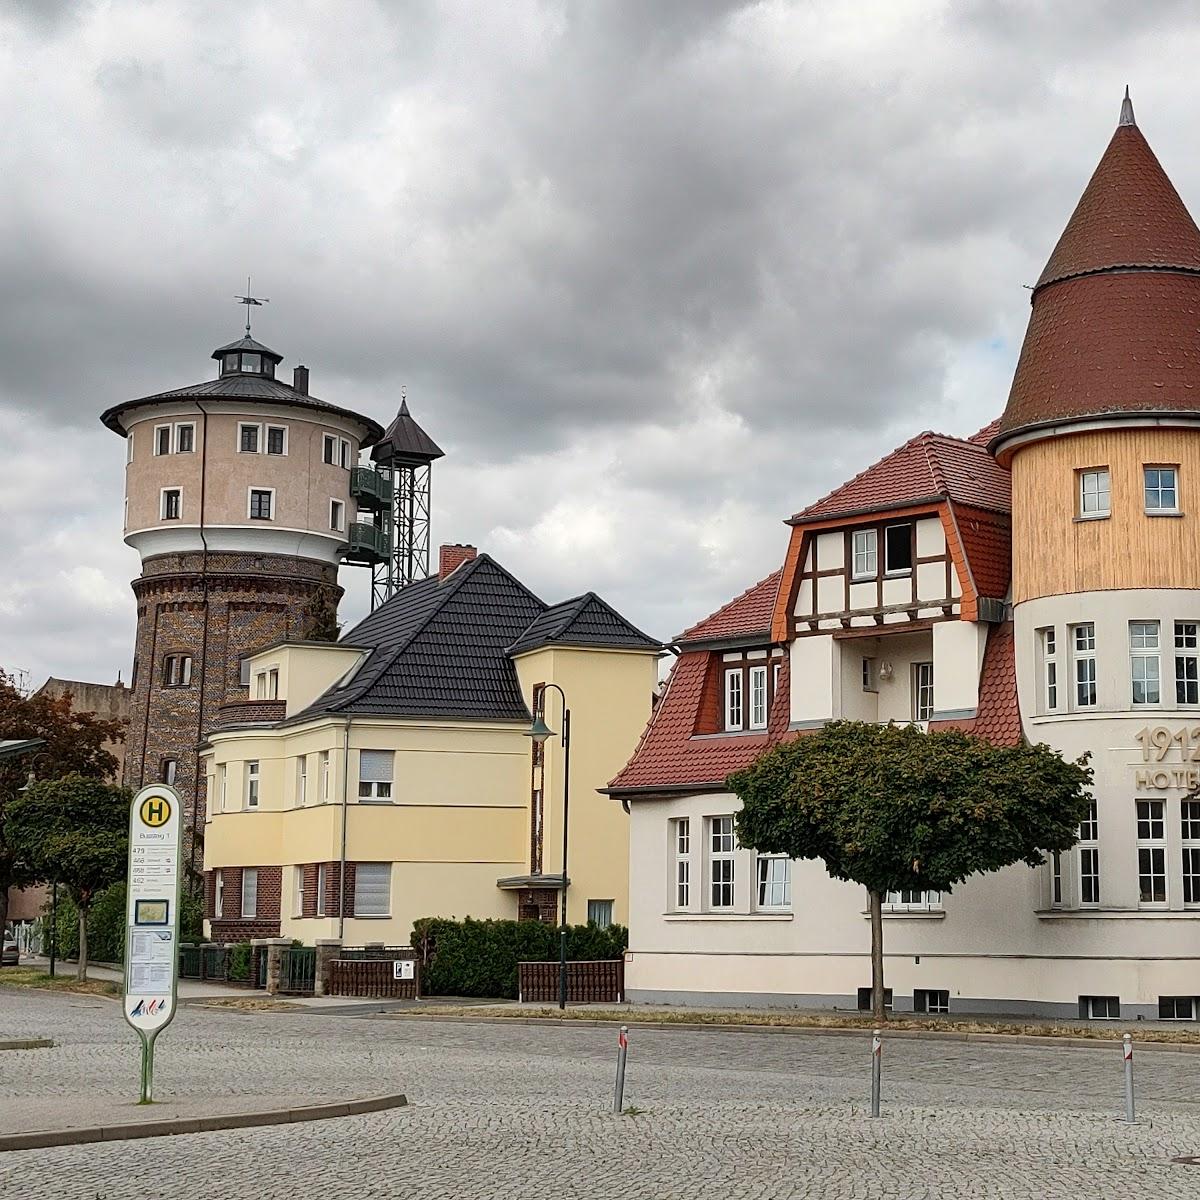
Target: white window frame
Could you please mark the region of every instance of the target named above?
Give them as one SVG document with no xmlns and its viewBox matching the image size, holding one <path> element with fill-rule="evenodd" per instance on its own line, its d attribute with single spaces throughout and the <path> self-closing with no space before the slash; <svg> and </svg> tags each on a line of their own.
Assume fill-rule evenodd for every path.
<svg viewBox="0 0 1200 1200">
<path fill-rule="evenodd" d="M 339 459 L 338 444 L 339 440 L 336 434 L 326 432 L 322 433 L 322 464 L 337 466 Z"/>
<path fill-rule="evenodd" d="M 853 531 L 851 547 L 852 551 L 851 581 L 874 580 L 878 574 L 878 531 L 874 528 Z"/>
<path fill-rule="evenodd" d="M 1162 690 L 1161 667 L 1161 645 L 1160 626 L 1158 621 L 1129 621 L 1129 627 L 1131 705 L 1136 708 L 1145 707 L 1158 707 L 1161 703 Z M 1142 700 L 1137 698 L 1139 685 L 1143 692 Z"/>
<path fill-rule="evenodd" d="M 274 521 L 276 517 L 276 489 L 258 486 L 252 486 L 247 488 L 247 519 L 255 521 Z M 253 504 L 253 498 L 256 493 L 269 495 L 269 514 L 266 518 L 252 516 Z"/>
<path fill-rule="evenodd" d="M 126 461 L 127 465 L 134 461 L 134 442 L 135 430 L 131 428 L 128 432 L 127 437 L 127 454 Z"/>
<path fill-rule="evenodd" d="M 1165 909 L 1169 903 L 1166 830 L 1166 800 L 1161 798 L 1137 798 L 1135 802 L 1136 842 L 1139 891 L 1138 907 L 1142 909 Z M 1147 882 L 1149 880 L 1150 898 L 1146 900 Z M 1156 898 L 1155 891 L 1161 887 L 1161 898 Z"/>
<path fill-rule="evenodd" d="M 261 783 L 260 760 L 245 760 L 245 780 L 244 809 L 253 810 L 259 808 L 260 800 Z"/>
<path fill-rule="evenodd" d="M 768 724 L 769 710 L 768 671 L 767 664 L 750 667 L 748 673 L 749 682 L 748 711 L 749 720 L 748 727 L 753 730 L 765 730 Z"/>
<path fill-rule="evenodd" d="M 179 422 L 174 425 L 174 453 L 180 454 L 195 453 L 196 424 L 193 420 L 187 422 Z M 181 431 L 185 429 L 191 430 L 191 446 L 186 450 L 181 447 Z"/>
<path fill-rule="evenodd" d="M 1078 504 L 1077 517 L 1081 520 L 1105 518 L 1111 516 L 1111 478 L 1108 466 L 1099 466 L 1078 471 L 1078 486 L 1077 490 Z"/>
<path fill-rule="evenodd" d="M 327 864 L 322 862 L 317 865 L 317 881 L 316 916 L 322 918 L 326 916 L 327 908 L 326 894 L 328 887 L 328 869 Z"/>
<path fill-rule="evenodd" d="M 279 699 L 279 666 L 271 666 L 255 673 L 255 699 L 266 701 Z"/>
<path fill-rule="evenodd" d="M 709 817 L 707 825 L 709 908 L 713 911 L 732 911 L 736 902 L 736 835 L 733 815 Z"/>
<path fill-rule="evenodd" d="M 257 919 L 258 875 L 258 867 L 243 867 L 241 881 L 241 919 Z M 247 905 L 247 880 L 253 880 L 252 897 L 252 903 Z"/>
<path fill-rule="evenodd" d="M 792 881 L 791 860 L 786 855 L 772 854 L 757 854 L 755 872 L 757 908 L 762 911 L 790 911 L 792 904 L 791 885 Z"/>
<path fill-rule="evenodd" d="M 1041 662 L 1041 699 L 1043 711 L 1054 712 L 1058 710 L 1060 697 L 1057 649 L 1057 632 L 1054 626 L 1038 629 L 1039 647 Z"/>
<path fill-rule="evenodd" d="M 682 817 L 672 821 L 670 832 L 673 847 L 672 908 L 676 910 L 687 910 L 690 906 L 691 892 L 690 885 L 691 881 L 690 818 Z"/>
<path fill-rule="evenodd" d="M 214 871 L 214 919 L 221 919 L 223 916 L 223 903 L 224 883 L 223 872 L 220 868 Z"/>
<path fill-rule="evenodd" d="M 300 754 L 297 758 L 297 806 L 302 807 L 307 803 L 307 784 L 308 774 L 307 769 L 308 755 Z"/>
<path fill-rule="evenodd" d="M 912 721 L 925 723 L 933 719 L 934 707 L 934 665 L 932 661 L 912 663 Z"/>
<path fill-rule="evenodd" d="M 351 446 L 349 439 L 344 438 L 339 438 L 339 457 L 340 464 L 343 469 L 349 470 L 353 465 Z"/>
<path fill-rule="evenodd" d="M 353 905 L 353 914 L 356 919 L 383 919 L 391 916 L 392 866 L 392 862 L 358 862 L 355 867 L 355 883 L 352 901 Z M 363 867 L 372 868 L 384 868 L 388 884 L 385 911 L 379 912 L 363 912 L 360 907 L 359 886 L 364 874 Z"/>
<path fill-rule="evenodd" d="M 921 988 L 914 990 L 914 1012 L 929 1014 L 949 1014 L 949 988 Z M 923 996 L 923 1005 L 917 1005 L 917 995 Z"/>
<path fill-rule="evenodd" d="M 359 763 L 358 798 L 361 803 L 392 803 L 393 794 L 395 771 L 395 752 L 390 750 L 359 750 Z M 387 755 L 391 758 L 387 769 L 378 776 L 364 777 L 364 758 L 366 754 L 377 755 Z"/>
<path fill-rule="evenodd" d="M 295 865 L 292 872 L 293 882 L 292 917 L 298 919 L 303 917 L 303 896 L 304 870 L 303 866 Z"/>
<path fill-rule="evenodd" d="M 1179 466 L 1170 464 L 1162 465 L 1145 464 L 1143 468 L 1143 496 L 1146 515 L 1176 515 L 1180 512 L 1179 499 Z M 1166 487 L 1163 482 L 1163 476 L 1170 474 L 1170 484 Z M 1152 487 L 1150 479 L 1152 471 L 1156 474 L 1156 482 Z M 1169 504 L 1161 502 L 1169 492 L 1171 502 Z"/>
<path fill-rule="evenodd" d="M 1196 1020 L 1197 1005 L 1196 996 L 1159 995 L 1158 1000 L 1159 1010 L 1157 1020 L 1192 1021 Z M 1166 1003 L 1176 1010 L 1166 1015 L 1163 1009 Z M 1178 1011 L 1180 1005 L 1187 1005 L 1186 1011 L 1182 1013 Z"/>
<path fill-rule="evenodd" d="M 1050 872 L 1050 907 L 1055 908 L 1062 907 L 1064 902 L 1064 881 L 1062 855 L 1062 851 L 1052 851 L 1049 858 Z"/>
<path fill-rule="evenodd" d="M 319 785 L 321 802 L 328 802 L 330 798 L 330 785 L 331 765 L 330 754 L 329 750 L 322 750 L 319 757 Z"/>
<path fill-rule="evenodd" d="M 1085 1019 L 1096 1020 L 1120 1020 L 1120 997 L 1108 996 L 1086 996 L 1081 998 L 1085 1004 Z M 1110 1001 L 1116 1001 L 1117 1012 L 1111 1012 L 1108 1007 Z M 1097 1011 L 1098 1007 L 1097 1002 L 1104 1002 L 1106 1011 L 1102 1013 Z"/>
<path fill-rule="evenodd" d="M 1180 806 L 1181 855 L 1183 898 L 1184 909 L 1200 909 L 1200 800 L 1182 799 Z"/>
<path fill-rule="evenodd" d="M 219 811 L 226 811 L 227 783 L 228 772 L 225 764 L 218 764 L 217 769 L 217 782 Z"/>
<path fill-rule="evenodd" d="M 1077 842 L 1079 874 L 1079 906 L 1085 908 L 1099 907 L 1101 900 L 1101 873 L 1099 859 L 1098 824 L 1098 813 L 1095 798 L 1089 800 L 1089 807 L 1079 828 L 1079 836 Z M 1089 879 L 1094 881 L 1091 898 L 1085 897 L 1086 883 Z"/>
<path fill-rule="evenodd" d="M 886 893 L 883 899 L 882 910 L 895 913 L 906 912 L 933 912 L 942 911 L 943 905 L 941 893 L 937 891 L 916 889 L 910 889 Z"/>
<path fill-rule="evenodd" d="M 1173 630 L 1174 640 L 1174 669 L 1176 704 L 1182 707 L 1192 707 L 1200 703 L 1200 621 L 1175 621 Z M 1189 692 L 1196 698 L 1188 699 Z"/>
<path fill-rule="evenodd" d="M 336 498 L 330 498 L 330 516 L 329 521 L 331 530 L 338 532 L 344 532 L 346 523 L 345 520 L 345 511 L 346 507 L 345 502 Z"/>
<path fill-rule="evenodd" d="M 587 899 L 587 923 L 598 928 L 610 928 L 614 922 L 615 901 L 611 899 Z M 593 915 L 593 906 L 607 906 L 607 913 L 606 918 L 602 920 L 599 915 Z"/>
<path fill-rule="evenodd" d="M 876 658 L 864 656 L 861 660 L 862 692 L 877 693 L 878 689 L 877 662 Z"/>
<path fill-rule="evenodd" d="M 160 520 L 183 520 L 183 489 L 177 486 L 160 488 Z M 177 514 L 172 517 L 167 515 L 167 497 L 170 493 L 177 496 Z"/>
<path fill-rule="evenodd" d="M 1089 709 L 1097 707 L 1099 698 L 1096 653 L 1097 642 L 1094 622 L 1080 622 L 1069 627 L 1073 671 L 1072 690 L 1072 709 Z M 1090 688 L 1091 700 L 1081 700 L 1081 686 Z"/>
<path fill-rule="evenodd" d="M 166 456 L 172 454 L 172 425 L 168 424 L 154 425 L 153 450 L 153 457 Z M 163 436 L 165 432 L 165 450 L 163 447 Z"/>
<path fill-rule="evenodd" d="M 743 692 L 743 668 L 739 666 L 725 669 L 724 688 L 724 727 L 727 732 L 736 732 L 744 730 L 745 698 Z"/>
<path fill-rule="evenodd" d="M 884 576 L 891 578 L 898 578 L 910 575 L 913 571 L 916 557 L 913 544 L 914 534 L 914 526 L 912 522 L 897 522 L 884 527 Z M 909 565 L 905 567 L 894 567 L 890 565 L 888 552 L 889 540 L 888 535 L 891 529 L 908 529 L 908 551 Z"/>
<path fill-rule="evenodd" d="M 264 426 L 263 443 L 263 453 L 272 457 L 283 457 L 288 456 L 289 426 L 267 422 Z M 273 431 L 282 432 L 282 449 L 277 452 L 269 450 L 270 435 Z"/>
<path fill-rule="evenodd" d="M 237 424 L 236 451 L 241 454 L 261 454 L 263 450 L 263 427 L 261 423 L 239 421 Z M 251 450 L 243 449 L 243 430 L 255 430 L 255 448 Z"/>
</svg>

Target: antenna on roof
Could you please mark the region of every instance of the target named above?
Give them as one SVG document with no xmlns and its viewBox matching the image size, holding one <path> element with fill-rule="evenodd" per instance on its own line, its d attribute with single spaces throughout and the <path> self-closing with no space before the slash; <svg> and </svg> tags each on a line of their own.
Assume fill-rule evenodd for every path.
<svg viewBox="0 0 1200 1200">
<path fill-rule="evenodd" d="M 1136 126 L 1136 123 L 1128 85 L 1126 85 L 1125 92 L 1120 112 L 1119 126 Z"/>
<path fill-rule="evenodd" d="M 254 297 L 251 293 L 251 278 L 248 274 L 246 294 L 234 297 L 239 303 L 246 306 L 246 318 L 245 333 L 246 337 L 250 337 L 251 331 L 251 307 L 269 303 L 269 298 Z"/>
</svg>

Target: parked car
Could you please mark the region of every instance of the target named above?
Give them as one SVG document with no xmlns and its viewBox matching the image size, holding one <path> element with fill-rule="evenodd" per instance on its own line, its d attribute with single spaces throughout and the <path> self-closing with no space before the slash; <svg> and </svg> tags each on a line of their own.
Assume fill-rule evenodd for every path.
<svg viewBox="0 0 1200 1200">
<path fill-rule="evenodd" d="M 20 953 L 19 943 L 14 933 L 5 932 L 3 936 L 3 944 L 0 953 L 0 965 L 19 965 Z"/>
</svg>

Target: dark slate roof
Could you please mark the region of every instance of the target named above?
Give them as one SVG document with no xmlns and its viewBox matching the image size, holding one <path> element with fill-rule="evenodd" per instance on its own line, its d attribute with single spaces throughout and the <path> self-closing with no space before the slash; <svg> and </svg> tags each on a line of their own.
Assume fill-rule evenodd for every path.
<svg viewBox="0 0 1200 1200">
<path fill-rule="evenodd" d="M 425 432 L 412 417 L 408 409 L 406 399 L 403 399 L 398 413 L 372 451 L 371 458 L 377 462 L 428 462 L 443 456 L 444 452 Z"/>
<path fill-rule="evenodd" d="M 251 337 L 247 335 L 220 347 L 213 351 L 211 357 L 218 358 L 227 352 L 245 351 L 258 352 L 278 362 L 284 357 Z"/>
<path fill-rule="evenodd" d="M 543 602 L 485 553 L 441 579 L 435 576 L 405 587 L 345 635 L 347 643 L 374 648 L 348 686 L 332 688 L 290 721 L 326 714 L 346 714 L 527 720 L 531 717 L 523 699 L 515 667 L 505 650 L 547 608 Z"/>
<path fill-rule="evenodd" d="M 368 431 L 362 442 L 364 446 L 371 445 L 383 435 L 382 427 L 375 421 L 361 414 L 322 401 L 310 395 L 301 393 L 282 381 L 262 377 L 233 374 L 116 404 L 101 415 L 102 424 L 125 437 L 127 432 L 121 419 L 126 412 L 140 407 L 173 400 L 225 398 L 271 402 L 328 413 L 356 421 Z"/>
<path fill-rule="evenodd" d="M 592 591 L 545 609 L 507 650 L 512 656 L 550 644 L 567 646 L 627 649 L 662 649 L 662 644 L 636 628 Z"/>
</svg>

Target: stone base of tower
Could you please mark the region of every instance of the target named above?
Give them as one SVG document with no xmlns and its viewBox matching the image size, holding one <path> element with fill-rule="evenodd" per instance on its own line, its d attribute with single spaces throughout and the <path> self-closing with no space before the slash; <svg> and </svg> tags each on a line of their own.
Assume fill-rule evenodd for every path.
<svg viewBox="0 0 1200 1200">
<path fill-rule="evenodd" d="M 336 636 L 336 608 L 342 594 L 334 565 L 292 556 L 225 552 L 206 554 L 189 552 L 157 556 L 144 562 L 142 575 L 131 584 L 137 600 L 137 629 L 132 688 L 132 708 L 125 760 L 124 783 L 135 789 L 147 783 L 166 781 L 170 773 L 185 805 L 183 858 L 188 877 L 197 886 L 202 869 L 205 799 L 204 780 L 198 776 L 198 747 L 212 725 L 220 704 L 250 698 L 250 689 L 242 680 L 241 664 L 245 656 L 281 639 L 330 639 Z"/>
</svg>

